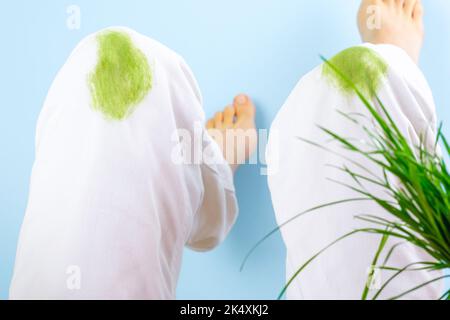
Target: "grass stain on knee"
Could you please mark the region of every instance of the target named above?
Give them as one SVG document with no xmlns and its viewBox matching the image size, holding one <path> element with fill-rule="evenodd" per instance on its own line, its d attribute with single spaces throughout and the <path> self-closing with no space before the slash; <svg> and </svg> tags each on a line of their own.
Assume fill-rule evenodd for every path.
<svg viewBox="0 0 450 320">
<path fill-rule="evenodd" d="M 359 46 L 350 48 L 343 51 L 332 58 L 329 62 L 332 66 L 341 72 L 365 97 L 370 98 L 375 97 L 388 71 L 388 65 L 380 55 L 373 50 L 368 48 Z M 343 93 L 349 96 L 355 94 L 354 87 L 347 81 L 337 74 L 329 64 L 323 64 L 322 75 L 329 79 L 331 83 Z"/>
<path fill-rule="evenodd" d="M 129 35 L 123 32 L 115 31 L 107 31 L 97 35 L 98 47 L 98 62 L 96 67 L 89 77 L 89 84 L 92 96 L 92 105 L 94 109 L 103 113 L 107 118 L 115 120 L 122 120 L 126 118 L 133 112 L 135 108 L 146 96 L 152 88 L 152 75 L 149 63 L 144 53 L 134 45 Z"/>
</svg>

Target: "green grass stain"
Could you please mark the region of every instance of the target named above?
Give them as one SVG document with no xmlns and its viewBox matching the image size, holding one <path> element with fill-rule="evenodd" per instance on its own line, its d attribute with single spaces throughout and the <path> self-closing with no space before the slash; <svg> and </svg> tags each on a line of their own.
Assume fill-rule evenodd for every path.
<svg viewBox="0 0 450 320">
<path fill-rule="evenodd" d="M 96 68 L 89 76 L 89 84 L 92 97 L 92 105 L 94 109 L 103 113 L 107 118 L 115 120 L 122 120 L 126 118 L 133 112 L 135 108 L 146 96 L 152 87 L 152 75 L 150 67 L 146 57 L 133 43 L 129 35 L 125 33 L 116 31 L 106 31 L 97 36 L 98 46 L 98 62 Z"/>
<path fill-rule="evenodd" d="M 368 98 L 374 98 L 379 90 L 383 79 L 387 74 L 388 66 L 384 59 L 373 50 L 365 47 L 353 47 L 343 51 L 332 58 L 329 63 L 342 73 L 347 79 L 347 81 L 337 74 L 329 64 L 323 64 L 322 74 L 331 81 L 331 83 L 343 93 L 348 96 L 356 94 L 354 88 L 348 80 L 350 80 L 363 95 Z"/>
</svg>

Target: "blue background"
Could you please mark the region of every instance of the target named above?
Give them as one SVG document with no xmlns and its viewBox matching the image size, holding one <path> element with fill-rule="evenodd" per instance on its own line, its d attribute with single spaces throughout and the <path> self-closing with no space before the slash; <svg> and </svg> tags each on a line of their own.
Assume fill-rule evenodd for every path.
<svg viewBox="0 0 450 320">
<path fill-rule="evenodd" d="M 359 42 L 355 19 L 359 0 L 188 0 L 121 0 L 76 0 L 72 2 L 49 0 L 32 1 L 10 0 L 0 4 L 0 215 L 0 299 L 6 299 L 13 266 L 18 234 L 26 205 L 30 172 L 33 160 L 35 123 L 48 89 L 54 77 L 76 44 L 85 36 L 104 27 L 115 25 L 127 26 L 158 40 L 183 55 L 193 69 L 201 86 L 208 116 L 228 104 L 236 93 L 245 92 L 254 97 L 258 108 L 258 126 L 268 128 L 277 111 L 301 76 L 319 63 L 319 54 L 330 56 L 342 49 Z M 199 254 L 186 251 L 178 292 L 178 298 L 203 299 L 270 299 L 276 297 L 284 283 L 284 247 L 279 234 L 264 244 L 253 256 L 244 272 L 239 273 L 239 265 L 250 247 L 276 225 L 265 176 L 259 175 L 259 167 L 252 166 L 241 169 L 236 179 L 241 215 L 231 235 L 219 249 L 207 254 Z M 450 88 L 450 2 L 446 0 L 423 0 L 425 5 L 427 36 L 421 65 L 434 91 L 440 119 L 449 123 L 450 117 L 448 92 Z M 73 3 L 81 8 L 81 30 L 72 31 L 66 27 L 67 7 Z"/>
</svg>

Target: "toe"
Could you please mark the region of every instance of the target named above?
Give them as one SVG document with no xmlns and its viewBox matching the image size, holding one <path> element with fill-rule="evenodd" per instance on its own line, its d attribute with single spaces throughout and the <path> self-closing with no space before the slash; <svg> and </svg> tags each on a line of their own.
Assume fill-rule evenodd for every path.
<svg viewBox="0 0 450 320">
<path fill-rule="evenodd" d="M 215 123 L 213 119 L 211 119 L 207 122 L 206 127 L 208 129 L 214 129 L 215 125 Z"/>
<path fill-rule="evenodd" d="M 404 6 L 404 10 L 406 14 L 406 15 L 411 17 L 413 16 L 413 12 L 417 2 L 417 0 L 405 0 Z"/>
<path fill-rule="evenodd" d="M 218 112 L 218 114 L 217 112 L 214 118 L 214 122 L 215 128 L 220 129 L 218 128 L 222 128 L 223 124 L 223 114 L 222 112 Z"/>
<path fill-rule="evenodd" d="M 404 8 L 405 0 L 396 0 L 394 1 L 396 6 L 398 7 L 396 8 L 402 9 Z"/>
<path fill-rule="evenodd" d="M 403 6 L 403 1 L 399 0 L 383 0 L 383 3 L 389 8 L 396 11 L 400 10 Z"/>
<path fill-rule="evenodd" d="M 384 0 L 383 2 L 392 7 L 400 8 L 400 6 L 403 5 L 399 2 L 402 0 Z"/>
<path fill-rule="evenodd" d="M 421 21 L 423 18 L 424 9 L 422 4 L 421 0 L 417 0 L 414 7 L 413 12 L 413 19 L 415 19 L 417 21 Z"/>
<path fill-rule="evenodd" d="M 234 122 L 235 112 L 235 108 L 232 106 L 227 106 L 224 111 L 223 114 L 224 119 L 223 121 L 225 126 L 230 127 L 232 126 Z"/>
<path fill-rule="evenodd" d="M 234 106 L 236 111 L 236 115 L 239 117 L 244 116 L 254 117 L 255 113 L 255 108 L 253 103 L 250 98 L 246 95 L 245 94 L 241 94 L 237 96 L 236 96 L 234 100 Z"/>
</svg>

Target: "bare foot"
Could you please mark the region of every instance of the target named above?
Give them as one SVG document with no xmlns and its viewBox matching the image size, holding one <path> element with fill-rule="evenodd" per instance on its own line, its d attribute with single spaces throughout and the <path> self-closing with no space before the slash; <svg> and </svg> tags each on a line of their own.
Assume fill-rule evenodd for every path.
<svg viewBox="0 0 450 320">
<path fill-rule="evenodd" d="M 358 15 L 358 24 L 361 36 L 363 41 L 375 44 L 390 44 L 395 45 L 405 50 L 417 64 L 418 63 L 423 42 L 424 33 L 423 20 L 423 8 L 421 0 L 363 0 Z"/>
<path fill-rule="evenodd" d="M 206 126 L 210 135 L 217 142 L 221 149 L 226 160 L 230 165 L 234 171 L 248 160 L 256 150 L 257 146 L 257 135 L 255 123 L 255 107 L 251 100 L 248 96 L 241 94 L 234 99 L 233 105 L 228 106 L 221 112 L 216 113 L 215 117 L 208 121 Z"/>
</svg>

